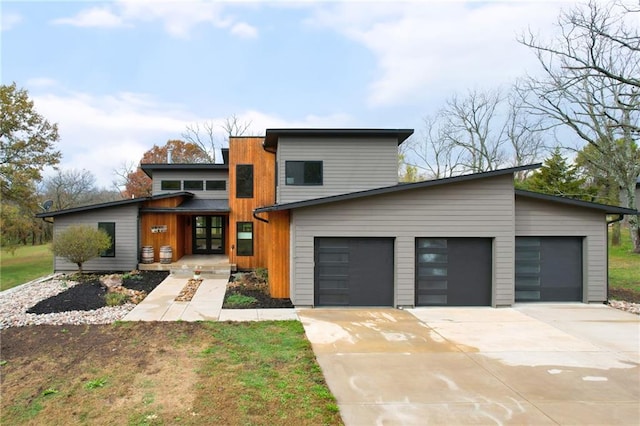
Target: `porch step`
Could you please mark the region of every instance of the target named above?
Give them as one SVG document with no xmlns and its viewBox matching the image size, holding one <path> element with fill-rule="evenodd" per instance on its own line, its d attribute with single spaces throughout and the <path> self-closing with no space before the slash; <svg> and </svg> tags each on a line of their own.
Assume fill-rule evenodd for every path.
<svg viewBox="0 0 640 426">
<path fill-rule="evenodd" d="M 201 271 L 200 275 L 209 278 L 212 276 L 218 277 L 223 276 L 229 277 L 231 273 L 230 265 L 217 265 L 213 266 L 201 267 L 200 270 Z M 171 267 L 169 270 L 172 275 L 182 277 L 193 277 L 193 267 L 175 266 L 177 267 Z"/>
</svg>

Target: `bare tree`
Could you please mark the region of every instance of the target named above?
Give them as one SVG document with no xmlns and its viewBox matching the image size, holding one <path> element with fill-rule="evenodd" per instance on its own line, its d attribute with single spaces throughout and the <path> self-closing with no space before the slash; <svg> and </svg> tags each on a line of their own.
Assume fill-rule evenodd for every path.
<svg viewBox="0 0 640 426">
<path fill-rule="evenodd" d="M 603 3 L 592 1 L 561 14 L 558 19 L 560 33 L 556 38 L 545 42 L 530 32 L 520 38 L 519 42 L 533 50 L 544 73 L 543 78 L 529 77 L 520 89 L 529 94 L 527 106 L 532 113 L 550 119 L 555 125 L 571 129 L 580 139 L 594 147 L 597 154 L 586 159 L 596 169 L 602 170 L 604 176 L 611 176 L 623 190 L 626 195 L 627 207 L 636 209 L 635 184 L 640 172 L 640 161 L 637 157 L 637 139 L 640 134 L 640 34 L 636 25 L 629 25 L 629 21 L 639 16 L 640 10 L 630 8 L 619 2 Z M 640 232 L 637 217 L 633 216 L 629 221 L 634 250 L 640 253 Z"/>
<path fill-rule="evenodd" d="M 206 121 L 202 123 L 195 123 L 186 126 L 186 130 L 182 135 L 185 141 L 195 144 L 203 151 L 207 154 L 210 163 L 215 163 L 217 149 L 223 145 L 218 134 L 220 128 L 226 137 L 239 136 L 243 136 L 250 131 L 251 121 L 243 121 L 234 114 L 224 119 L 222 124 L 218 125 L 212 120 Z"/>
<path fill-rule="evenodd" d="M 95 177 L 90 171 L 73 169 L 69 170 L 63 170 L 59 169 L 56 174 L 51 177 L 44 180 L 43 187 L 43 193 L 44 197 L 53 201 L 53 209 L 58 210 L 71 208 L 89 204 L 93 202 L 95 194 L 99 191 L 95 185 Z"/>
</svg>

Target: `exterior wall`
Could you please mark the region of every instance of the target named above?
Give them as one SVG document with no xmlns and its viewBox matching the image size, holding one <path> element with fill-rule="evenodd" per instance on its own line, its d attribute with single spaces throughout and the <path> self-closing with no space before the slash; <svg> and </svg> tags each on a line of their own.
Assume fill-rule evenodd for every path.
<svg viewBox="0 0 640 426">
<path fill-rule="evenodd" d="M 583 237 L 583 302 L 601 302 L 607 299 L 607 227 L 604 213 L 598 211 L 516 196 L 516 236 L 578 236 Z"/>
<path fill-rule="evenodd" d="M 204 181 L 209 180 L 225 180 L 227 190 L 223 191 L 209 191 L 205 190 L 201 191 L 187 190 L 185 191 L 193 193 L 196 198 L 211 199 L 227 199 L 229 196 L 229 174 L 227 170 L 212 170 L 208 171 L 198 170 L 191 171 L 185 170 L 177 171 L 154 171 L 153 175 L 152 190 L 152 195 L 164 194 L 183 191 L 184 190 L 169 191 L 161 189 L 161 180 L 200 180 Z"/>
<path fill-rule="evenodd" d="M 289 270 L 290 258 L 289 254 L 290 246 L 290 234 L 289 230 L 290 224 L 290 216 L 289 211 L 279 211 L 277 212 L 270 212 L 268 216 L 269 222 L 268 228 L 269 232 L 269 240 L 270 244 L 268 258 L 269 288 L 271 296 L 275 298 L 290 298 Z"/>
<path fill-rule="evenodd" d="M 395 237 L 395 286 L 394 305 L 399 306 L 414 306 L 415 284 L 415 237 L 493 237 L 493 287 L 492 306 L 512 305 L 514 298 L 514 209 L 513 178 L 508 175 L 427 188 L 423 188 L 323 205 L 296 209 L 292 211 L 291 232 L 292 249 L 291 264 L 292 302 L 299 306 L 311 306 L 314 302 L 314 237 Z"/>
<path fill-rule="evenodd" d="M 138 262 L 138 246 L 137 242 L 138 234 L 138 205 L 133 204 L 119 207 L 108 208 L 56 217 L 54 221 L 54 238 L 71 225 L 87 225 L 97 227 L 99 222 L 116 222 L 116 257 L 100 257 L 87 261 L 83 266 L 84 271 L 124 271 L 136 269 Z M 54 257 L 54 271 L 76 271 L 78 266 L 60 257 Z"/>
<path fill-rule="evenodd" d="M 278 141 L 277 157 L 278 177 L 278 203 L 291 202 L 334 195 L 393 185 L 398 182 L 398 144 L 395 138 L 378 138 L 374 140 L 362 138 L 291 138 L 281 137 Z M 287 160 L 300 161 L 323 161 L 323 186 L 294 186 L 285 184 L 285 164 Z"/>
<path fill-rule="evenodd" d="M 238 268 L 248 268 L 267 267 L 268 252 L 270 249 L 268 224 L 254 218 L 253 213 L 254 209 L 273 204 L 275 199 L 274 168 L 275 155 L 264 150 L 262 146 L 264 138 L 260 137 L 230 137 L 229 142 L 230 152 L 229 163 L 229 199 L 230 213 L 229 217 L 228 250 L 230 263 L 236 264 Z M 252 164 L 254 172 L 253 193 L 253 198 L 236 198 L 236 169 L 237 164 Z M 236 231 L 238 222 L 253 222 L 253 230 L 254 256 L 236 256 Z M 267 215 L 260 216 L 267 220 Z"/>
</svg>

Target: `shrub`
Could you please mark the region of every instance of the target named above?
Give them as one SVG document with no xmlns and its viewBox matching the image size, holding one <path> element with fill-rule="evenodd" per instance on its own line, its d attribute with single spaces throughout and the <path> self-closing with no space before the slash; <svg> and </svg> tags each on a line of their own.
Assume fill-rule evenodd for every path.
<svg viewBox="0 0 640 426">
<path fill-rule="evenodd" d="M 52 250 L 55 255 L 62 257 L 77 265 L 79 269 L 79 273 L 82 273 L 82 266 L 85 262 L 98 256 L 104 251 L 111 247 L 111 239 L 107 233 L 100 229 L 86 225 L 74 225 L 67 228 L 59 234 L 55 235 L 52 245 Z"/>
<path fill-rule="evenodd" d="M 113 293 L 108 293 L 105 295 L 105 299 L 107 306 L 117 306 L 122 305 L 128 302 L 129 300 L 129 296 L 123 293 L 111 292 Z"/>
<path fill-rule="evenodd" d="M 249 307 L 256 303 L 257 299 L 253 297 L 240 294 L 231 294 L 226 298 L 225 305 L 230 308 L 240 308 Z"/>
<path fill-rule="evenodd" d="M 255 269 L 255 274 L 257 278 L 265 282 L 266 283 L 268 283 L 268 271 L 266 268 L 260 267 Z"/>
</svg>

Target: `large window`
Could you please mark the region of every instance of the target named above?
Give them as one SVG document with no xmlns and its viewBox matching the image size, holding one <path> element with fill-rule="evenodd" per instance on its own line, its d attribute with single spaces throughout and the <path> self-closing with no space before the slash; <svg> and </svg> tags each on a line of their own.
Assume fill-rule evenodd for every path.
<svg viewBox="0 0 640 426">
<path fill-rule="evenodd" d="M 111 239 L 111 246 L 100 254 L 101 257 L 115 257 L 115 250 L 116 236 L 115 229 L 116 225 L 115 222 L 98 222 L 98 228 L 106 232 Z"/>
<path fill-rule="evenodd" d="M 161 183 L 161 190 L 181 190 L 181 181 L 179 180 L 162 180 Z"/>
<path fill-rule="evenodd" d="M 253 165 L 236 165 L 236 198 L 253 198 Z"/>
<path fill-rule="evenodd" d="M 285 166 L 285 173 L 286 177 L 285 181 L 286 185 L 323 185 L 323 161 L 286 161 Z"/>
<path fill-rule="evenodd" d="M 222 190 L 222 191 L 226 190 L 226 181 L 224 180 L 207 180 L 206 183 L 206 189 L 207 191 L 218 190 Z"/>
<path fill-rule="evenodd" d="M 237 222 L 237 256 L 253 256 L 253 222 Z"/>
<path fill-rule="evenodd" d="M 183 186 L 185 191 L 187 190 L 202 191 L 204 187 L 203 185 L 203 181 L 201 180 L 186 180 L 183 182 Z"/>
</svg>

